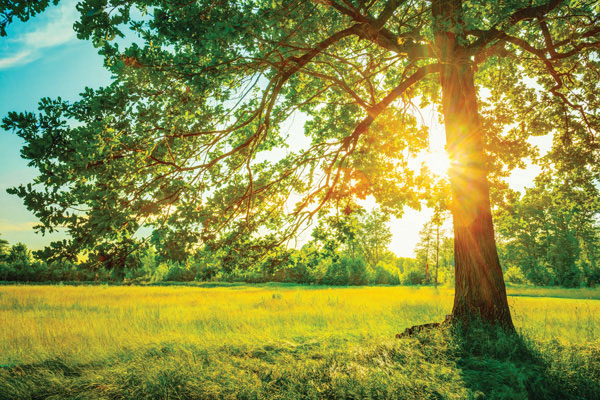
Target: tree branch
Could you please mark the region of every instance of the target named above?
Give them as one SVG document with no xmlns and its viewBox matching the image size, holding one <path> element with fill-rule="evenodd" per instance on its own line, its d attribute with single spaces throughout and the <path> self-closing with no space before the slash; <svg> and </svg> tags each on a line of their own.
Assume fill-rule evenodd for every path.
<svg viewBox="0 0 600 400">
<path fill-rule="evenodd" d="M 383 10 L 377 18 L 375 25 L 377 27 L 383 27 L 386 23 L 393 15 L 395 11 L 405 0 L 388 0 Z"/>
<path fill-rule="evenodd" d="M 476 30 L 467 32 L 480 38 L 469 46 L 472 54 L 477 52 L 491 42 L 498 39 L 505 32 L 506 28 L 513 26 L 519 22 L 530 19 L 541 18 L 554 9 L 561 3 L 561 0 L 551 0 L 548 3 L 532 7 L 528 7 L 518 10 L 514 13 L 506 20 L 497 23 L 488 30 Z M 507 21 L 509 25 L 503 28 L 505 29 L 499 29 L 500 26 L 506 23 Z"/>
</svg>

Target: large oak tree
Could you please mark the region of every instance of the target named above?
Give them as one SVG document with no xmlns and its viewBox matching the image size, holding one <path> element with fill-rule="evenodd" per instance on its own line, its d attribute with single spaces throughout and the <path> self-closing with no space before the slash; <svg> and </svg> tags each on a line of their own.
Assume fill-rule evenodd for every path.
<svg viewBox="0 0 600 400">
<path fill-rule="evenodd" d="M 417 207 L 433 185 L 425 170 L 410 168 L 409 158 L 427 146 L 428 133 L 418 115 L 418 108 L 437 104 L 443 115 L 451 166 L 449 176 L 454 233 L 456 286 L 453 319 L 480 318 L 513 327 L 495 243 L 489 192 L 532 151 L 525 138 L 553 132 L 597 151 L 600 27 L 597 1 L 525 0 L 486 1 L 470 0 L 221 0 L 175 1 L 83 0 L 77 5 L 82 17 L 75 27 L 80 38 L 94 41 L 114 77 L 109 87 L 85 91 L 78 102 L 42 99 L 39 114 L 11 113 L 3 124 L 27 141 L 22 154 L 41 173 L 34 184 L 12 189 L 40 219 L 42 232 L 66 225 L 73 239 L 53 247 L 56 252 L 74 252 L 86 248 L 103 255 L 132 241 L 139 227 L 150 224 L 164 243 L 192 244 L 234 232 L 276 233 L 284 239 L 327 204 L 340 204 L 373 195 L 384 211 L 400 215 L 405 205 Z M 300 125 L 308 139 L 306 143 L 292 140 L 287 133 Z"/>
</svg>

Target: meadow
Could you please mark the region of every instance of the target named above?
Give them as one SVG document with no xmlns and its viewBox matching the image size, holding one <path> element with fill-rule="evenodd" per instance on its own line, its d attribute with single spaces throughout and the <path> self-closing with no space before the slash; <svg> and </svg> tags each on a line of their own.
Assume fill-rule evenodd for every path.
<svg viewBox="0 0 600 400">
<path fill-rule="evenodd" d="M 0 399 L 117 399 L 308 398 L 505 399 L 550 398 L 600 399 L 600 289 L 573 289 L 509 288 L 509 301 L 518 335 L 508 335 L 494 328 L 475 326 L 467 332 L 449 327 L 422 332 L 412 337 L 396 339 L 395 334 L 412 325 L 442 320 L 452 310 L 453 290 L 445 288 L 417 287 L 331 287 L 265 284 L 208 287 L 188 286 L 0 286 Z"/>
</svg>

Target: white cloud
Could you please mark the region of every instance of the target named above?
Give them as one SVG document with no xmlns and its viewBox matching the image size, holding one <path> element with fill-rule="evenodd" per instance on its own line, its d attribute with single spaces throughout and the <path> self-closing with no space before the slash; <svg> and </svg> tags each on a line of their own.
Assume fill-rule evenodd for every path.
<svg viewBox="0 0 600 400">
<path fill-rule="evenodd" d="M 26 64 L 35 60 L 43 56 L 43 49 L 59 46 L 69 42 L 76 38 L 73 28 L 77 15 L 74 1 L 66 1 L 60 3 L 59 8 L 52 8 L 43 16 L 43 20 L 38 22 L 35 18 L 25 23 L 33 27 L 33 30 L 25 33 L 22 37 L 12 41 L 8 51 L 12 50 L 12 54 L 0 58 L 0 69 L 6 69 Z"/>
<path fill-rule="evenodd" d="M 28 63 L 33 59 L 31 51 L 27 50 L 23 50 L 11 56 L 3 58 L 0 58 L 0 69 L 7 69 L 16 66 Z"/>
<path fill-rule="evenodd" d="M 25 46 L 39 49 L 61 45 L 76 38 L 73 28 L 73 24 L 76 17 L 76 12 L 74 6 L 71 2 L 66 2 L 59 8 L 50 16 L 47 24 L 39 29 L 26 34 L 22 40 Z"/>
</svg>

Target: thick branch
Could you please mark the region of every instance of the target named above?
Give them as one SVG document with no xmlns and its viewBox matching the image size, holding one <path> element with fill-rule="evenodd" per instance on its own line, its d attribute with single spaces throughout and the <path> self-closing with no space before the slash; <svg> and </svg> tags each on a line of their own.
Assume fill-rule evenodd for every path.
<svg viewBox="0 0 600 400">
<path fill-rule="evenodd" d="M 367 110 L 368 114 L 357 126 L 351 135 L 345 139 L 348 142 L 352 141 L 356 142 L 359 136 L 365 132 L 379 115 L 394 101 L 403 94 L 406 90 L 432 72 L 439 72 L 441 65 L 436 63 L 421 67 L 413 74 L 397 86 L 377 104 Z"/>
<path fill-rule="evenodd" d="M 505 33 L 505 29 L 515 25 L 519 22 L 537 18 L 541 18 L 558 6 L 561 2 L 561 0 L 551 0 L 548 3 L 533 7 L 528 7 L 518 10 L 507 19 L 496 24 L 488 30 L 477 30 L 468 32 L 479 37 L 480 38 L 469 46 L 474 54 L 491 42 L 500 38 L 503 33 Z M 499 29 L 499 27 L 506 24 L 503 29 Z"/>
<path fill-rule="evenodd" d="M 361 14 L 355 10 L 351 10 L 339 5 L 333 1 L 327 3 L 341 13 L 349 17 L 358 24 L 355 33 L 362 38 L 370 41 L 387 50 L 400 54 L 408 55 L 412 59 L 432 57 L 433 53 L 428 46 L 422 44 L 407 41 L 399 44 L 397 35 L 395 35 L 383 26 L 387 20 L 392 15 L 394 10 L 403 2 L 391 0 L 386 6 L 389 11 L 384 10 L 381 16 L 377 19 Z M 383 15 L 384 12 L 390 16 Z"/>
<path fill-rule="evenodd" d="M 377 18 L 376 23 L 376 27 L 383 27 L 386 23 L 393 15 L 395 11 L 405 0 L 388 0 L 383 10 Z"/>
</svg>

